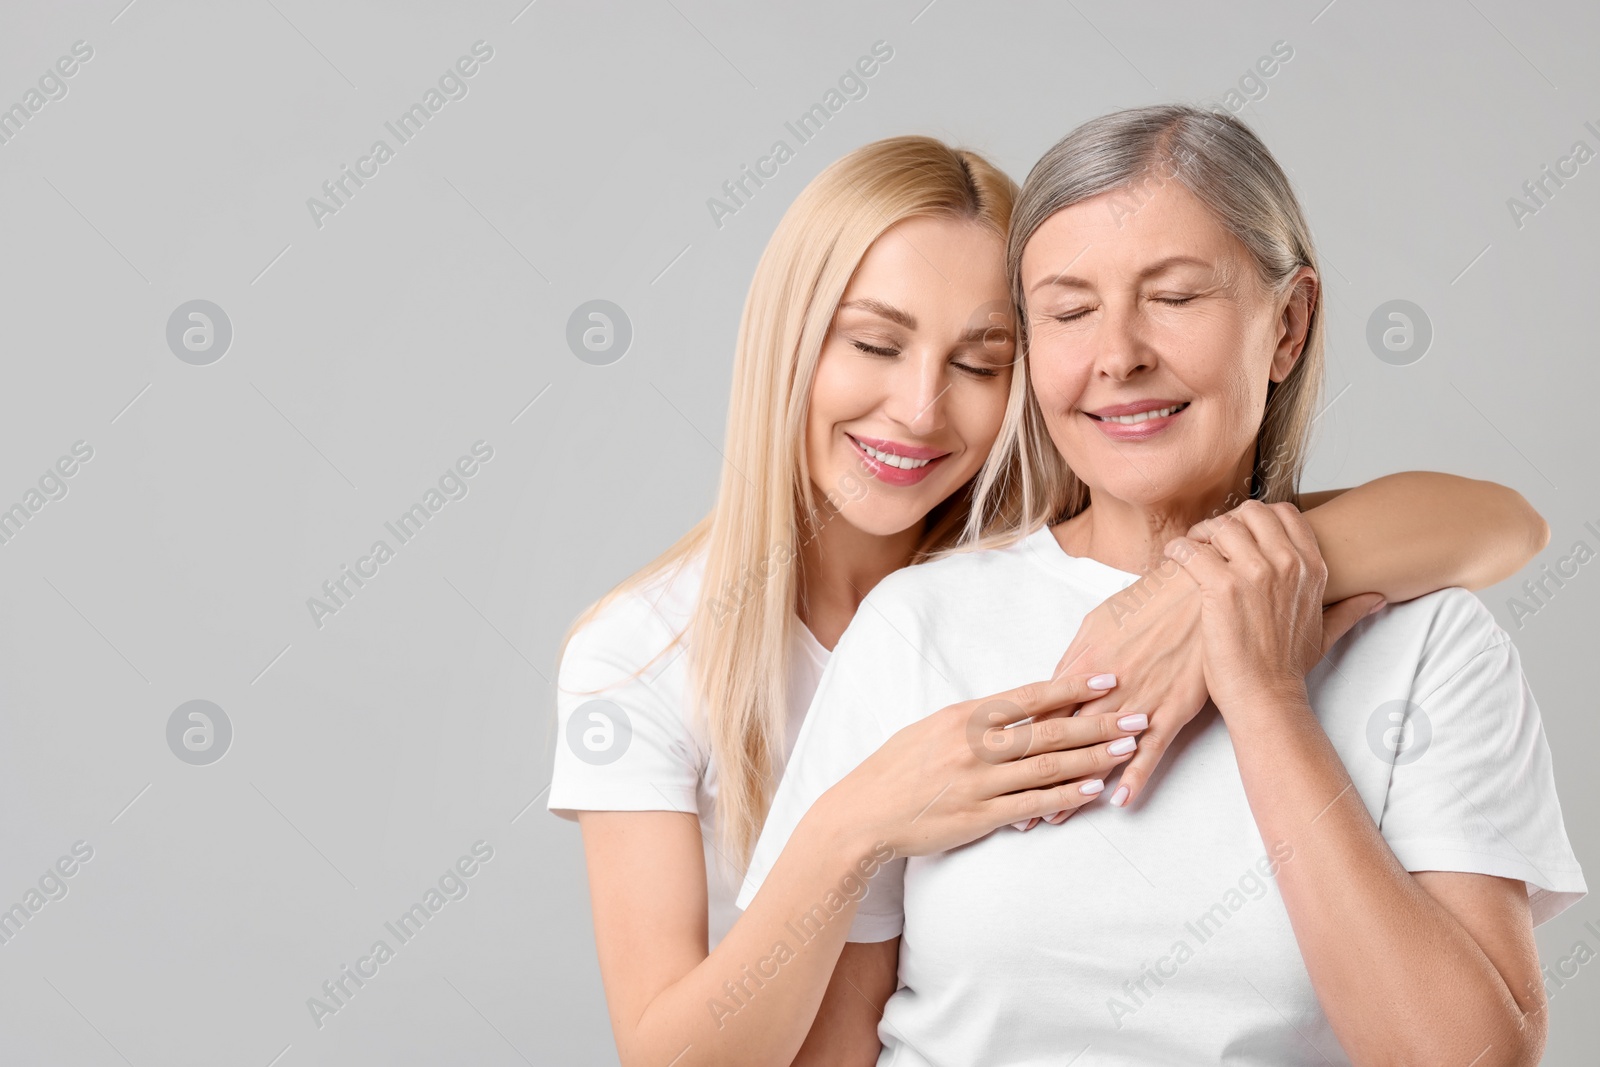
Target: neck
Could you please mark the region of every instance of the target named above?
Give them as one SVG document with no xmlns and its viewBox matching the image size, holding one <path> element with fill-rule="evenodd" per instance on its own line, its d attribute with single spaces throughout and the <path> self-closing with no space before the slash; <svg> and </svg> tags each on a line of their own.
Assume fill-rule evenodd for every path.
<svg viewBox="0 0 1600 1067">
<path fill-rule="evenodd" d="M 862 531 L 824 504 L 815 525 L 802 524 L 801 535 L 797 614 L 824 647 L 832 649 L 868 592 L 889 573 L 908 565 L 923 535 L 922 522 L 894 535 L 876 535 Z"/>
<path fill-rule="evenodd" d="M 1102 491 L 1091 491 L 1091 505 L 1079 514 L 1052 529 L 1064 550 L 1072 555 L 1090 558 L 1130 573 L 1145 573 L 1162 562 L 1164 546 L 1174 538 L 1184 536 L 1195 523 L 1232 509 L 1249 497 L 1252 458 L 1247 455 L 1232 478 L 1200 492 L 1176 496 L 1155 502 L 1134 502 L 1117 499 Z"/>
</svg>

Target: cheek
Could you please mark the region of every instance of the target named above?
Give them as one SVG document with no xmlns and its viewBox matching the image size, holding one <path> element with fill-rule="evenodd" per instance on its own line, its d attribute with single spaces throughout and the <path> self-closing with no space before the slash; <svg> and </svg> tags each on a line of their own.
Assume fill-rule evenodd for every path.
<svg viewBox="0 0 1600 1067">
<path fill-rule="evenodd" d="M 970 399 L 959 408 L 960 416 L 958 427 L 962 440 L 969 450 L 977 454 L 980 460 L 987 455 L 1000 433 L 1011 392 L 1011 379 L 974 383 Z"/>
<path fill-rule="evenodd" d="M 1070 346 L 1058 341 L 1036 347 L 1028 355 L 1028 371 L 1030 388 L 1038 399 L 1045 418 L 1053 422 L 1065 417 L 1066 410 L 1074 406 L 1082 393 L 1087 381 L 1087 362 L 1076 358 Z"/>
<path fill-rule="evenodd" d="M 1270 379 L 1272 356 L 1271 340 L 1256 331 L 1240 331 L 1240 340 L 1229 350 L 1215 354 L 1218 368 L 1214 373 L 1214 378 L 1219 384 L 1219 390 L 1227 396 L 1231 405 L 1237 408 L 1239 417 L 1248 422 L 1253 429 L 1262 415 Z"/>
<path fill-rule="evenodd" d="M 809 463 L 815 466 L 826 458 L 834 443 L 835 427 L 840 423 L 859 417 L 865 409 L 861 397 L 867 394 L 867 384 L 861 380 L 862 374 L 853 371 L 859 364 L 846 354 L 832 353 L 825 347 L 820 357 L 808 400 L 805 446 Z"/>
</svg>

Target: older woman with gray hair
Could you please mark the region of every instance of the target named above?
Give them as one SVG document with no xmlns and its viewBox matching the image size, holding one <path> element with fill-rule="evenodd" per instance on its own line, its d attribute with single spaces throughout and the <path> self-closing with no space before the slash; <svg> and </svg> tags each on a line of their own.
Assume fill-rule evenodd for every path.
<svg viewBox="0 0 1600 1067">
<path fill-rule="evenodd" d="M 968 715 L 975 747 L 1033 747 L 1059 720 L 963 699 L 1048 679 L 1085 614 L 1121 589 L 1135 613 L 1156 584 L 1199 598 L 1209 703 L 1172 746 L 1158 788 L 1122 807 L 1067 802 L 1099 777 L 1058 787 L 1075 816 L 1026 835 L 1003 829 L 957 849 L 884 863 L 870 882 L 819 1020 L 833 1063 L 1036 1064 L 1536 1063 L 1545 1040 L 1545 999 L 1532 930 L 1587 891 L 1563 825 L 1549 750 L 1514 646 L 1475 597 L 1456 588 L 1376 610 L 1319 662 L 1324 564 L 1294 502 L 1323 373 L 1322 298 L 1310 232 L 1285 174 L 1248 128 L 1228 116 L 1174 105 L 1116 113 L 1084 124 L 1051 149 L 1027 178 L 1013 218 L 1007 262 L 1025 330 L 1029 400 L 997 447 L 1013 450 L 1025 492 L 1020 522 L 1008 537 L 888 576 L 871 594 L 833 653 L 775 799 L 739 902 L 748 903 L 793 827 L 813 804 L 845 803 L 833 787 L 861 763 L 906 759 L 905 728 L 928 715 Z M 875 811 L 855 811 L 856 848 L 865 856 L 884 838 Z M 930 775 L 925 810 L 953 803 Z M 898 971 L 898 984 L 851 979 Z"/>
</svg>

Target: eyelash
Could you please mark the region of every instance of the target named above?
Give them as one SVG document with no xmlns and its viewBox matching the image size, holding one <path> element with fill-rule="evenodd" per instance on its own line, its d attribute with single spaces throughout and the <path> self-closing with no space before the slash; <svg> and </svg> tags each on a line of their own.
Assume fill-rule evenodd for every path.
<svg viewBox="0 0 1600 1067">
<path fill-rule="evenodd" d="M 892 357 L 901 354 L 896 350 L 888 349 L 870 345 L 859 341 L 852 341 L 851 344 L 860 351 L 867 354 L 884 357 Z M 994 369 L 978 367 L 959 363 L 953 365 L 977 377 L 990 378 L 997 377 L 998 371 Z"/>
<path fill-rule="evenodd" d="M 1194 295 L 1180 298 L 1152 298 L 1157 302 L 1176 307 L 1186 305 L 1194 300 Z M 1049 316 L 1056 321 L 1064 323 L 1069 323 L 1080 318 L 1089 312 L 1085 310 L 1066 315 Z"/>
</svg>

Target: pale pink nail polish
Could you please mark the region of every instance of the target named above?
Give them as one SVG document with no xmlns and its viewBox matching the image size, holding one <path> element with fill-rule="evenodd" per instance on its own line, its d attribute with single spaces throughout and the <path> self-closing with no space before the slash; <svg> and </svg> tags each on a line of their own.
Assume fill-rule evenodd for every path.
<svg viewBox="0 0 1600 1067">
<path fill-rule="evenodd" d="M 1097 794 L 1103 790 L 1104 784 L 1103 780 L 1098 779 L 1094 779 L 1082 783 L 1079 788 L 1080 793 L 1084 795 L 1093 795 Z"/>
<path fill-rule="evenodd" d="M 1143 713 L 1125 715 L 1117 720 L 1117 725 L 1119 729 L 1131 731 L 1145 729 L 1148 725 L 1148 716 Z"/>
<path fill-rule="evenodd" d="M 1108 753 L 1112 755 L 1120 755 L 1128 753 L 1134 750 L 1137 744 L 1137 740 L 1132 737 L 1126 737 L 1117 740 L 1109 744 L 1107 748 Z"/>
<path fill-rule="evenodd" d="M 1031 827 L 1033 820 L 1023 820 L 1010 824 L 1019 831 L 1026 831 Z"/>
<path fill-rule="evenodd" d="M 1119 807 L 1125 804 L 1129 795 L 1129 788 L 1126 786 L 1120 786 L 1115 792 L 1110 801 L 1111 804 Z"/>
<path fill-rule="evenodd" d="M 1087 687 L 1093 690 L 1107 690 L 1112 688 L 1118 683 L 1115 674 L 1104 673 L 1090 677 L 1087 682 Z"/>
</svg>

